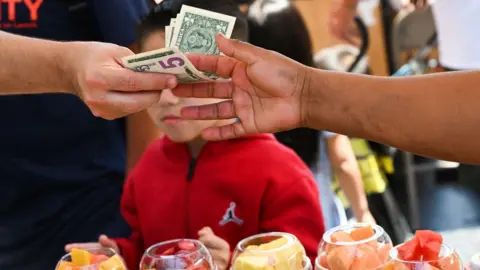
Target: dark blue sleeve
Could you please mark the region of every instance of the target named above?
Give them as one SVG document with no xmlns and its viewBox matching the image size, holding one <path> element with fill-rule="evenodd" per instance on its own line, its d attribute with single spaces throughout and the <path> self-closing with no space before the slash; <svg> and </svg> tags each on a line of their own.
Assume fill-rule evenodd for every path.
<svg viewBox="0 0 480 270">
<path fill-rule="evenodd" d="M 93 6 L 96 17 L 105 42 L 114 43 L 123 46 L 128 46 L 132 44 L 136 41 L 136 26 L 140 20 L 148 11 L 146 0 L 93 0 Z"/>
</svg>

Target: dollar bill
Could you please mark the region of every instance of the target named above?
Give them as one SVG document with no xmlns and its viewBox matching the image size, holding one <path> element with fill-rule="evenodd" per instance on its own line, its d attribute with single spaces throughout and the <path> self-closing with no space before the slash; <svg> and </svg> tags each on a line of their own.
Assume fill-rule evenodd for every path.
<svg viewBox="0 0 480 270">
<path fill-rule="evenodd" d="M 184 54 L 180 52 L 177 48 L 165 48 L 162 49 L 146 52 L 122 58 L 121 61 L 124 67 L 137 72 L 154 72 L 172 74 L 176 76 L 179 83 L 187 83 L 211 81 L 210 79 L 197 70 Z"/>
<path fill-rule="evenodd" d="M 230 38 L 237 18 L 219 13 L 209 11 L 193 7 L 187 5 L 183 5 L 179 14 L 176 19 L 175 28 L 169 48 L 170 47 L 177 47 L 183 53 L 216 54 L 221 54 L 216 43 L 215 37 L 217 33 L 221 33 Z"/>
<path fill-rule="evenodd" d="M 215 37 L 217 33 L 222 33 L 228 38 L 230 38 L 236 21 L 235 17 L 230 16 L 193 7 L 184 4 L 181 9 L 180 13 L 174 21 L 175 24 L 172 27 L 172 20 L 169 28 L 174 29 L 172 35 L 169 39 L 169 47 L 175 47 L 184 53 L 194 53 L 214 55 L 217 54 L 221 54 L 216 43 Z M 202 73 L 207 77 L 213 80 L 221 79 L 214 74 L 207 72 Z"/>
</svg>

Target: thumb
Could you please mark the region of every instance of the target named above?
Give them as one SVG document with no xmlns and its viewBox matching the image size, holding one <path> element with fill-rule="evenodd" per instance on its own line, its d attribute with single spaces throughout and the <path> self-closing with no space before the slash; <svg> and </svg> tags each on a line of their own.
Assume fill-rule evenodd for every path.
<svg viewBox="0 0 480 270">
<path fill-rule="evenodd" d="M 107 236 L 105 235 L 101 235 L 99 238 L 99 244 L 103 247 L 112 248 L 116 248 L 117 246 L 115 241 L 111 239 Z"/>
<path fill-rule="evenodd" d="M 221 52 L 230 57 L 238 60 L 247 64 L 252 64 L 256 62 L 260 55 L 264 54 L 267 52 L 260 48 L 244 42 L 238 40 L 230 39 L 226 38 L 223 34 L 217 34 L 216 41 L 217 45 Z"/>
</svg>

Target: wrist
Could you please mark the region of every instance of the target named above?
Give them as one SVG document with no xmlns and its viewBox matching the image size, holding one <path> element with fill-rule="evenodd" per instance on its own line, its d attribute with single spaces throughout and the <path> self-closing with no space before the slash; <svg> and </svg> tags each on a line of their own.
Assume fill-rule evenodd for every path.
<svg viewBox="0 0 480 270">
<path fill-rule="evenodd" d="M 311 108 L 310 109 L 313 96 L 312 91 L 312 81 L 314 78 L 314 69 L 305 66 L 304 71 L 304 76 L 303 83 L 300 96 L 300 120 L 299 127 L 304 127 L 308 128 L 310 126 Z"/>
<path fill-rule="evenodd" d="M 75 66 L 76 62 L 73 55 L 77 52 L 76 46 L 74 42 L 58 42 L 57 44 L 58 48 L 57 49 L 54 57 L 58 74 L 60 74 L 59 79 L 59 83 L 63 93 L 77 94 L 77 89 L 76 70 Z"/>
</svg>

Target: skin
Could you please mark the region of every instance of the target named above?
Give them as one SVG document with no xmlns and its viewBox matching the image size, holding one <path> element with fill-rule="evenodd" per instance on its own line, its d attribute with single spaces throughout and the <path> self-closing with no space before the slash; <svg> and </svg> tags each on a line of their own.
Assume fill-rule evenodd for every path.
<svg viewBox="0 0 480 270">
<path fill-rule="evenodd" d="M 335 135 L 327 140 L 327 150 L 329 159 L 334 173 L 338 180 L 341 187 L 350 203 L 356 219 L 359 222 L 375 224 L 375 220 L 369 209 L 368 203 L 364 189 L 361 173 L 358 166 L 359 166 L 348 137 L 344 135 Z"/>
<path fill-rule="evenodd" d="M 157 102 L 160 96 L 158 89 L 171 88 L 176 86 L 177 82 L 174 76 L 158 74 L 138 73 L 126 69 L 121 66 L 117 59 L 134 54 L 130 49 L 107 43 L 89 42 L 58 42 L 25 37 L 11 34 L 0 31 L 0 46 L 3 50 L 0 60 L 4 64 L 0 66 L 0 79 L 2 86 L 1 95 L 25 94 L 56 93 L 74 94 L 83 100 L 95 116 L 111 119 L 122 117 L 129 114 L 139 112 Z"/>
<path fill-rule="evenodd" d="M 202 133 L 205 138 L 216 140 L 232 138 L 248 134 L 273 132 L 301 127 L 308 127 L 371 140 L 424 156 L 467 163 L 480 164 L 480 156 L 477 151 L 480 147 L 480 108 L 478 104 L 480 93 L 475 86 L 480 84 L 480 71 L 466 71 L 408 77 L 379 77 L 326 71 L 309 68 L 278 54 L 241 42 L 217 35 L 217 43 L 224 56 L 193 55 L 188 57 L 198 69 L 213 72 L 221 76 L 231 78 L 231 82 L 218 82 L 178 86 L 174 91 L 175 96 L 231 99 L 220 103 L 204 106 L 194 106 L 182 109 L 182 116 L 188 119 L 240 119 L 234 123 L 219 127 L 209 128 Z"/>
<path fill-rule="evenodd" d="M 180 114 L 181 109 L 186 106 L 198 106 L 214 104 L 220 101 L 219 99 L 180 98 L 173 95 L 171 90 L 165 88 L 162 92 L 158 101 L 147 110 L 148 114 L 155 125 L 160 130 L 170 139 L 175 142 L 182 143 L 186 143 L 189 149 L 191 156 L 197 158 L 206 142 L 201 136 L 202 131 L 207 128 L 220 126 L 233 122 L 230 120 L 218 120 L 198 121 L 181 119 Z M 230 246 L 225 240 L 215 235 L 211 228 L 205 227 L 198 232 L 199 238 L 210 251 L 215 262 L 220 270 L 226 270 L 230 259 Z M 105 247 L 112 248 L 118 251 L 118 247 L 115 242 L 104 235 L 100 237 L 98 242 L 86 243 L 76 243 L 65 245 L 65 251 L 70 252 L 72 248 L 82 248 Z M 158 31 L 151 34 L 145 38 L 141 48 L 142 52 L 165 47 L 164 31 Z"/>
</svg>

